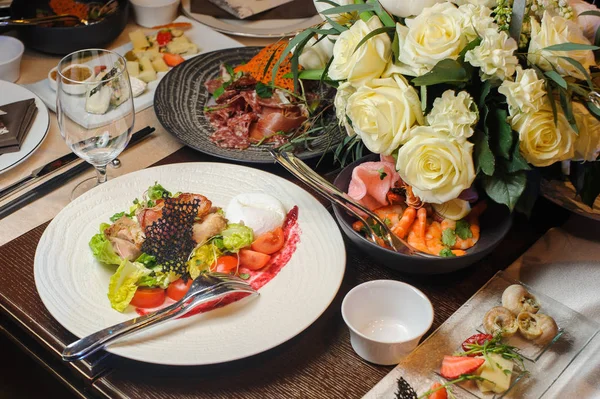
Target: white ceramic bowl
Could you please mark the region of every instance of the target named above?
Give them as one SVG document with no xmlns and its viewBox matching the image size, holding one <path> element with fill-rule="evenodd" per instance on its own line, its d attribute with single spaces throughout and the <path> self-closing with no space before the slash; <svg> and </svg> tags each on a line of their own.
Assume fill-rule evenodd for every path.
<svg viewBox="0 0 600 399">
<path fill-rule="evenodd" d="M 177 12 L 180 0 L 129 0 L 134 10 L 135 20 L 138 25 L 149 28 L 170 23 L 177 17 Z"/>
<path fill-rule="evenodd" d="M 1 35 L 0 38 L 0 80 L 3 80 L 11 82 L 16 82 L 20 75 L 20 65 L 23 53 L 24 53 L 24 46 L 22 42 L 12 37 Z"/>
<path fill-rule="evenodd" d="M 345 297 L 342 303 L 342 316 L 350 331 L 351 344 L 356 353 L 369 362 L 381 365 L 393 365 L 398 363 L 416 347 L 419 341 L 432 325 L 434 312 L 431 304 L 427 297 L 419 290 L 412 286 L 402 282 L 391 280 L 375 280 L 355 286 Z"/>
<path fill-rule="evenodd" d="M 87 89 L 86 85 L 74 84 L 64 84 L 64 91 L 70 94 L 75 95 L 80 95 L 85 94 Z M 90 77 L 84 81 L 89 82 L 93 81 L 95 77 L 94 73 L 94 69 L 90 66 L 85 64 L 72 64 L 63 69 L 64 73 L 75 66 L 88 69 L 91 73 Z M 50 87 L 55 91 L 57 91 L 57 82 L 52 76 L 52 71 L 58 71 L 56 66 L 49 71 L 47 76 Z"/>
</svg>

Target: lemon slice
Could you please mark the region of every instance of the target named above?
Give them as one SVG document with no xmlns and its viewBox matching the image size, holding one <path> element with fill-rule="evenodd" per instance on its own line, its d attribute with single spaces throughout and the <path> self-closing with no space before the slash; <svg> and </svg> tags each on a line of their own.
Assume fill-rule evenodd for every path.
<svg viewBox="0 0 600 399">
<path fill-rule="evenodd" d="M 463 218 L 468 215 L 471 209 L 469 202 L 464 200 L 459 199 L 455 199 L 441 204 L 432 204 L 434 211 L 443 217 L 448 219 L 455 220 L 459 220 Z"/>
</svg>

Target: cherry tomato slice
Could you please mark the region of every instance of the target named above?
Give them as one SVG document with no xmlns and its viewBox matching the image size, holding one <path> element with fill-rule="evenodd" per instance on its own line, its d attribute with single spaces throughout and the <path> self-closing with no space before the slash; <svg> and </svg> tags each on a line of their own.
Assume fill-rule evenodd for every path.
<svg viewBox="0 0 600 399">
<path fill-rule="evenodd" d="M 169 284 L 169 285 L 166 291 L 166 295 L 173 300 L 178 301 L 182 299 L 189 289 L 193 281 L 190 277 L 185 283 L 182 279 L 179 279 Z"/>
<path fill-rule="evenodd" d="M 219 257 L 216 262 L 216 270 L 217 272 L 226 273 L 238 267 L 238 258 L 234 256 L 230 255 L 226 255 Z"/>
<path fill-rule="evenodd" d="M 266 266 L 269 261 L 271 256 L 258 252 L 252 250 L 242 249 L 239 254 L 240 266 L 245 267 L 251 270 L 257 270 L 262 268 Z"/>
<path fill-rule="evenodd" d="M 276 229 L 258 236 L 252 244 L 251 249 L 255 251 L 270 255 L 278 251 L 283 247 L 284 243 L 284 236 L 283 229 L 280 227 Z"/>
<path fill-rule="evenodd" d="M 130 303 L 133 306 L 140 308 L 153 308 L 162 305 L 165 300 L 165 290 L 161 288 L 155 288 L 139 287 L 136 291 Z"/>
<path fill-rule="evenodd" d="M 172 40 L 172 35 L 170 31 L 168 30 L 162 30 L 157 33 L 157 35 L 156 40 L 160 47 L 165 46 Z"/>
</svg>

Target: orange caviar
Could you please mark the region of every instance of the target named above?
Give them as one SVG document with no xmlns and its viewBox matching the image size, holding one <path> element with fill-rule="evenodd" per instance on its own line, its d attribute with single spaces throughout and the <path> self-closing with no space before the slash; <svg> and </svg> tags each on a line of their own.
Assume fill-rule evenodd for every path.
<svg viewBox="0 0 600 399">
<path fill-rule="evenodd" d="M 287 45 L 285 41 L 279 41 L 264 48 L 255 56 L 251 60 L 245 64 L 237 66 L 234 70 L 236 72 L 242 72 L 251 76 L 258 81 L 267 84 L 271 83 L 272 71 L 275 64 L 276 64 Z M 294 87 L 293 79 L 283 77 L 287 74 L 291 72 L 291 52 L 281 63 L 274 80 L 274 85 L 288 90 L 293 91 Z M 270 64 L 265 73 L 265 68 L 271 59 Z"/>
<path fill-rule="evenodd" d="M 65 14 L 74 15 L 82 19 L 88 18 L 89 6 L 85 4 L 75 2 L 74 0 L 50 0 L 49 4 L 54 13 L 58 15 Z"/>
</svg>

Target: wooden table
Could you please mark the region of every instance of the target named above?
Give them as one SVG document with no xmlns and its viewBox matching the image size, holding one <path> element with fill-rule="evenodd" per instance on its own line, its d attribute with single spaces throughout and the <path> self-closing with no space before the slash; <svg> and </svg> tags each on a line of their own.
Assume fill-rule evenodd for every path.
<svg viewBox="0 0 600 399">
<path fill-rule="evenodd" d="M 356 249 L 347 241 L 347 271 L 338 295 L 323 315 L 310 327 L 293 339 L 273 349 L 253 357 L 225 364 L 199 367 L 165 367 L 140 363 L 102 353 L 88 361 L 68 364 L 62 362 L 59 355 L 63 348 L 75 338 L 50 316 L 37 294 L 33 278 L 33 259 L 37 243 L 46 226 L 47 222 L 0 247 L 0 330 L 12 345 L 10 350 L 17 348 L 37 361 L 46 371 L 59 379 L 75 397 L 198 398 L 236 398 L 249 397 L 272 398 L 360 398 L 392 368 L 372 365 L 359 358 L 351 349 L 347 330 L 340 315 L 340 304 L 345 294 L 357 284 L 374 279 L 393 279 L 405 281 L 418 287 L 430 298 L 435 310 L 435 319 L 430 333 L 452 314 L 498 270 L 506 268 L 549 228 L 564 222 L 567 213 L 544 201 L 540 201 L 530 221 L 518 215 L 506 240 L 489 256 L 468 269 L 442 276 L 418 277 L 404 275 L 384 267 Z M 182 147 L 156 164 L 185 162 L 224 161 Z M 37 61 L 50 65 L 47 57 L 27 51 L 23 67 L 30 82 L 32 74 L 46 74 L 35 70 Z M 25 376 L 14 374 L 17 385 L 43 379 L 42 371 L 33 371 Z M 276 165 L 267 165 L 260 168 L 297 182 L 285 171 Z M 322 174 L 335 170 L 331 158 L 326 158 L 318 169 Z M 144 123 L 160 127 L 152 110 L 145 110 Z M 49 397 L 65 397 L 65 391 L 54 388 L 43 393 Z M 20 392 L 14 385 L 7 389 L 0 388 L 0 398 L 3 392 Z M 173 140 L 160 128 L 157 134 L 165 135 L 164 140 Z M 6 376 L 0 383 L 8 382 Z"/>
</svg>

